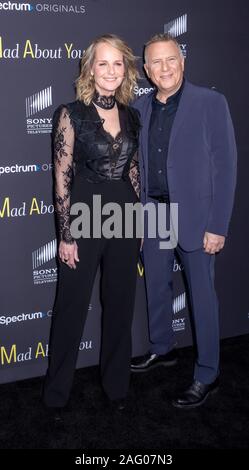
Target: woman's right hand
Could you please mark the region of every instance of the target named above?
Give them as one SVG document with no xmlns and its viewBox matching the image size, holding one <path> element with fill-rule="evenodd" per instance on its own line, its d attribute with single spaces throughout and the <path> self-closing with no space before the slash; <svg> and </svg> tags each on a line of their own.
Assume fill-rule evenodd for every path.
<svg viewBox="0 0 249 470">
<path fill-rule="evenodd" d="M 59 256 L 60 260 L 66 264 L 67 264 L 67 266 L 71 268 L 76 269 L 76 263 L 74 262 L 78 262 L 80 261 L 78 255 L 78 247 L 76 241 L 72 244 L 67 243 L 63 241 L 60 241 L 59 248 Z"/>
</svg>

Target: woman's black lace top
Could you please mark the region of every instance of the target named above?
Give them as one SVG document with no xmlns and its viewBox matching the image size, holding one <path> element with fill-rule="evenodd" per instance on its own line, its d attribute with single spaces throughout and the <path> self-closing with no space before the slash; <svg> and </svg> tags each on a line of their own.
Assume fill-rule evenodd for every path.
<svg viewBox="0 0 249 470">
<path fill-rule="evenodd" d="M 59 228 L 60 239 L 68 243 L 74 243 L 70 231 L 70 200 L 71 190 L 74 179 L 80 176 L 94 183 L 130 178 L 135 190 L 138 194 L 138 160 L 137 156 L 138 138 L 140 124 L 137 110 L 118 104 L 121 130 L 114 139 L 103 127 L 103 122 L 93 104 L 87 106 L 82 102 L 77 101 L 64 105 L 59 106 L 54 113 L 53 122 L 53 137 L 55 177 L 55 202 Z"/>
</svg>

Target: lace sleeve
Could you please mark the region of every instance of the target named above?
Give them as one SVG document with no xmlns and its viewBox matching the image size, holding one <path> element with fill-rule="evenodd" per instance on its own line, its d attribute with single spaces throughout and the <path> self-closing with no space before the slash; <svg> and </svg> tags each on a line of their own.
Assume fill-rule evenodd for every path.
<svg viewBox="0 0 249 470">
<path fill-rule="evenodd" d="M 129 176 L 133 187 L 139 199 L 140 197 L 140 177 L 139 170 L 138 153 L 136 152 L 133 157 L 131 161 L 129 173 Z"/>
<path fill-rule="evenodd" d="M 54 155 L 55 183 L 55 206 L 57 218 L 60 240 L 72 244 L 74 240 L 70 232 L 70 197 L 73 174 L 73 161 L 74 135 L 74 128 L 67 109 L 66 107 L 61 107 L 55 112 L 54 123 L 54 133 L 53 137 Z"/>
</svg>

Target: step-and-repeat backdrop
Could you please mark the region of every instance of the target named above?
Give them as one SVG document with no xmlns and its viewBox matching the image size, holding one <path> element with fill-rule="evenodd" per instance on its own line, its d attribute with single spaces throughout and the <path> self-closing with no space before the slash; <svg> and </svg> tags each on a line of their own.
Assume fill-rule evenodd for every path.
<svg viewBox="0 0 249 470">
<path fill-rule="evenodd" d="M 173 34 L 179 41 L 186 59 L 186 77 L 197 84 L 213 87 L 225 94 L 229 103 L 235 127 L 239 154 L 239 173 L 237 193 L 230 234 L 225 251 L 218 256 L 216 282 L 220 303 L 222 338 L 249 332 L 248 283 L 248 182 L 249 154 L 248 133 L 248 50 L 249 38 L 247 1 L 220 0 L 219 2 L 207 0 L 202 2 L 177 0 L 96 0 L 41 2 L 25 2 L 0 1 L 0 225 L 1 229 L 0 250 L 0 365 L 1 369 L 0 382 L 12 381 L 44 374 L 47 366 L 48 342 L 57 277 L 56 248 L 52 183 L 51 136 L 52 114 L 58 104 L 74 100 L 74 82 L 79 72 L 79 62 L 83 51 L 95 36 L 105 33 L 116 33 L 125 39 L 137 54 L 141 78 L 136 89 L 137 97 L 152 89 L 142 72 L 142 46 L 153 34 L 164 31 Z M 78 367 L 97 364 L 99 359 L 101 310 L 98 289 L 98 274 L 89 308 L 88 320 L 79 349 Z M 175 259 L 174 268 L 175 284 L 173 326 L 178 346 L 190 345 L 192 341 L 187 299 L 182 274 L 183 267 Z M 138 287 L 133 332 L 133 351 L 136 356 L 146 351 L 148 345 L 147 318 L 143 266 L 138 264 Z"/>
</svg>

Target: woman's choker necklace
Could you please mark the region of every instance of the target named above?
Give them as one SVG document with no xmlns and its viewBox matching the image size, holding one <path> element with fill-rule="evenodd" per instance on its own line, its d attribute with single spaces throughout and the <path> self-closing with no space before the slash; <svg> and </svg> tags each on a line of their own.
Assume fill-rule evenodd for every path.
<svg viewBox="0 0 249 470">
<path fill-rule="evenodd" d="M 101 96 L 96 90 L 95 93 L 93 97 L 92 102 L 99 107 L 103 109 L 108 110 L 112 109 L 115 105 L 116 101 L 116 99 L 114 95 L 106 96 Z"/>
</svg>

